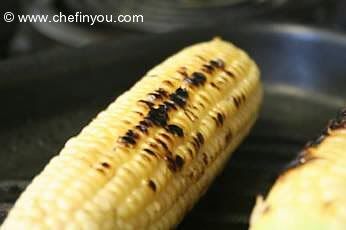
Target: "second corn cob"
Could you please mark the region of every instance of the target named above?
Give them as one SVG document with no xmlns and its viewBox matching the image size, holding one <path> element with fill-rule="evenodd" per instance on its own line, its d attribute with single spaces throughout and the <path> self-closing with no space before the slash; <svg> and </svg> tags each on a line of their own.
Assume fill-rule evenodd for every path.
<svg viewBox="0 0 346 230">
<path fill-rule="evenodd" d="M 77 135 L 68 141 L 58 156 L 54 157 L 41 174 L 37 176 L 20 197 L 4 222 L 1 229 L 169 229 L 178 224 L 186 213 L 206 190 L 212 180 L 226 162 L 231 153 L 247 134 L 256 119 L 262 95 L 258 68 L 246 53 L 229 43 L 218 39 L 189 47 L 168 59 L 150 71 L 134 86 L 122 95 Z"/>
<path fill-rule="evenodd" d="M 274 230 L 278 229 L 285 230 L 342 230 L 346 229 L 346 109 L 341 111 L 336 119 L 331 121 L 320 137 L 309 143 L 294 162 L 290 165 L 289 169 L 280 176 L 271 190 L 265 201 L 259 196 L 251 218 L 251 230 Z"/>
</svg>

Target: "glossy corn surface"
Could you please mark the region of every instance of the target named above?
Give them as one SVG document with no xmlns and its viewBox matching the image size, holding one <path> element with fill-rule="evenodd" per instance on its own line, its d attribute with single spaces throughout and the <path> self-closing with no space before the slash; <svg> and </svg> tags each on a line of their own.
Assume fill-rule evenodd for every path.
<svg viewBox="0 0 346 230">
<path fill-rule="evenodd" d="M 287 230 L 291 229 L 300 230 L 341 230 L 346 229 L 346 110 L 342 110 L 336 119 L 331 121 L 320 137 L 313 141 L 308 143 L 297 159 L 289 167 L 278 179 L 269 193 L 265 201 L 260 196 L 258 199 L 252 215 L 250 230 L 267 230 L 278 229 Z"/>
<path fill-rule="evenodd" d="M 151 70 L 129 90 L 116 99 L 107 109 L 102 112 L 77 136 L 70 139 L 61 151 L 32 182 L 20 197 L 1 228 L 11 230 L 16 229 L 169 229 L 177 225 L 205 191 L 226 162 L 231 153 L 245 137 L 256 119 L 262 95 L 258 68 L 246 53 L 231 44 L 220 39 L 210 41 L 188 47 Z"/>
</svg>

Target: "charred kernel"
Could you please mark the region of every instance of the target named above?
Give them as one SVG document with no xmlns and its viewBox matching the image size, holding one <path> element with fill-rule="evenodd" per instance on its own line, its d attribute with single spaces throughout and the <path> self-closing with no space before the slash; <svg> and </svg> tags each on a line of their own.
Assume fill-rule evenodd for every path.
<svg viewBox="0 0 346 230">
<path fill-rule="evenodd" d="M 186 89 L 178 88 L 174 93 L 170 95 L 170 99 L 177 105 L 181 107 L 183 107 L 186 103 L 186 101 L 188 97 L 188 93 Z"/>
<path fill-rule="evenodd" d="M 224 121 L 224 117 L 223 114 L 219 113 L 217 113 L 217 119 L 219 124 L 222 125 L 223 125 Z"/>
<path fill-rule="evenodd" d="M 165 104 L 164 105 L 169 109 L 172 109 L 177 110 L 177 108 L 174 103 L 175 102 L 167 101 L 163 103 Z"/>
<path fill-rule="evenodd" d="M 212 65 L 204 64 L 202 67 L 202 71 L 203 71 L 210 74 L 214 71 L 214 67 Z"/>
<path fill-rule="evenodd" d="M 227 70 L 224 70 L 224 71 L 229 77 L 234 78 L 235 76 L 233 73 Z"/>
<path fill-rule="evenodd" d="M 156 192 L 157 189 L 156 186 L 155 182 L 153 180 L 149 180 L 148 183 L 149 188 L 154 192 Z"/>
<path fill-rule="evenodd" d="M 168 80 L 164 80 L 163 83 L 171 87 L 173 87 L 174 86 L 172 82 Z"/>
<path fill-rule="evenodd" d="M 144 116 L 145 115 L 141 112 L 137 111 L 134 112 L 140 115 L 140 116 Z"/>
<path fill-rule="evenodd" d="M 119 141 L 122 143 L 126 144 L 130 144 L 132 145 L 136 144 L 136 140 L 132 137 L 128 136 L 125 135 L 125 136 L 120 137 Z"/>
<path fill-rule="evenodd" d="M 211 65 L 217 68 L 224 68 L 225 66 L 225 64 L 223 60 L 219 59 L 214 59 L 216 60 L 211 60 L 210 63 Z"/>
<path fill-rule="evenodd" d="M 204 137 L 203 136 L 199 131 L 196 136 L 198 141 L 201 145 L 204 144 Z"/>
<path fill-rule="evenodd" d="M 144 151 L 150 155 L 157 157 L 156 156 L 155 152 L 149 149 L 146 148 L 142 150 L 144 150 Z"/>
<path fill-rule="evenodd" d="M 169 141 L 171 141 L 172 140 L 170 136 L 164 133 L 159 134 L 165 139 Z"/>
<path fill-rule="evenodd" d="M 160 88 L 159 89 L 153 92 L 148 94 L 148 95 L 152 96 L 156 99 L 162 99 L 166 97 L 167 97 L 167 93 L 164 89 Z"/>
<path fill-rule="evenodd" d="M 139 100 L 138 102 L 142 103 L 146 105 L 150 108 L 154 106 L 154 103 L 144 100 Z"/>
<path fill-rule="evenodd" d="M 236 107 L 239 108 L 240 104 L 240 102 L 237 97 L 233 97 L 233 101 Z"/>
<path fill-rule="evenodd" d="M 172 124 L 171 124 L 167 126 L 167 131 L 171 133 L 180 137 L 183 137 L 184 135 L 183 129 L 176 125 Z"/>
<path fill-rule="evenodd" d="M 177 72 L 181 74 L 182 76 L 187 77 L 188 77 L 187 68 L 185 67 L 181 67 Z"/>
<path fill-rule="evenodd" d="M 151 121 L 154 124 L 160 126 L 166 126 L 168 119 L 169 119 L 168 114 L 168 110 L 166 106 L 165 105 L 161 105 L 157 108 L 151 108 L 147 117 L 147 119 Z"/>
<path fill-rule="evenodd" d="M 179 155 L 176 155 L 175 160 L 176 169 L 179 170 L 181 170 L 184 164 L 184 158 Z"/>
<path fill-rule="evenodd" d="M 156 140 L 165 150 L 169 151 L 169 150 L 168 146 L 165 142 L 158 138 L 155 138 L 155 142 Z"/>
<path fill-rule="evenodd" d="M 202 159 L 205 165 L 208 165 L 209 162 L 208 155 L 205 153 L 202 154 Z"/>
<path fill-rule="evenodd" d="M 111 167 L 109 163 L 105 162 L 104 161 L 101 165 L 105 168 L 110 168 Z"/>
<path fill-rule="evenodd" d="M 185 79 L 185 81 L 189 83 L 190 84 L 197 86 L 203 85 L 206 81 L 206 77 L 203 73 L 199 72 L 193 72 L 191 76 Z"/>
<path fill-rule="evenodd" d="M 213 82 L 209 84 L 212 86 L 212 87 L 217 89 L 220 90 L 220 87 L 219 87 Z"/>
</svg>

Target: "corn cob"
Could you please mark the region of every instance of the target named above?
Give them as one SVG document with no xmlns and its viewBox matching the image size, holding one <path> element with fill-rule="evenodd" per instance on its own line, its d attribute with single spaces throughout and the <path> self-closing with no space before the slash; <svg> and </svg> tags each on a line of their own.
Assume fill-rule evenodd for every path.
<svg viewBox="0 0 346 230">
<path fill-rule="evenodd" d="M 206 190 L 209 184 L 225 163 L 230 154 L 247 134 L 256 119 L 262 95 L 258 68 L 246 53 L 229 43 L 217 38 L 211 41 L 191 46 L 171 57 L 150 71 L 128 91 L 121 95 L 106 110 L 102 112 L 77 136 L 70 139 L 61 151 L 30 184 L 17 201 L 2 226 L 2 230 L 25 229 L 168 229 L 176 226 L 186 213 Z"/>
<path fill-rule="evenodd" d="M 327 127 L 323 132 L 316 140 L 309 142 L 303 150 L 278 179 L 264 202 L 263 197 L 258 197 L 257 202 L 252 214 L 250 229 L 254 230 L 269 229 L 320 230 L 342 230 L 346 229 L 346 109 L 339 113 L 336 119 L 330 121 Z"/>
</svg>

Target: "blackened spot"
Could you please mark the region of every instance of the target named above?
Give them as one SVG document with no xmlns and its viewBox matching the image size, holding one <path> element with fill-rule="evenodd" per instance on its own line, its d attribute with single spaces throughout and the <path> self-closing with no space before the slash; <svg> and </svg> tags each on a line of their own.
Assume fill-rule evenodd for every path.
<svg viewBox="0 0 346 230">
<path fill-rule="evenodd" d="M 110 168 L 111 167 L 109 163 L 105 162 L 104 161 L 101 165 L 105 168 Z"/>
<path fill-rule="evenodd" d="M 139 100 L 138 102 L 142 103 L 146 105 L 150 108 L 154 106 L 154 103 L 144 100 Z"/>
<path fill-rule="evenodd" d="M 185 79 L 185 81 L 193 85 L 198 86 L 203 85 L 206 81 L 206 77 L 203 73 L 199 72 L 193 72 L 191 76 Z"/>
<path fill-rule="evenodd" d="M 156 156 L 155 152 L 149 149 L 146 148 L 142 150 L 146 151 L 145 152 L 151 155 L 156 157 Z"/>
<path fill-rule="evenodd" d="M 149 180 L 148 183 L 149 188 L 154 192 L 156 192 L 156 188 L 157 190 L 155 182 L 153 180 Z"/>
<path fill-rule="evenodd" d="M 161 126 L 166 126 L 168 119 L 169 119 L 168 114 L 168 110 L 167 106 L 163 105 L 161 105 L 157 108 L 151 108 L 147 117 L 148 121 L 149 120 L 156 125 Z"/>
<path fill-rule="evenodd" d="M 308 142 L 305 147 L 306 149 L 312 147 L 316 147 L 324 141 L 325 139 L 329 134 L 329 129 L 328 127 L 326 128 L 322 131 L 322 134 L 313 140 Z"/>
<path fill-rule="evenodd" d="M 136 142 L 134 138 L 129 136 L 125 136 L 127 135 L 120 137 L 120 142 L 125 144 L 129 144 L 133 145 L 137 143 Z"/>
<path fill-rule="evenodd" d="M 176 169 L 179 170 L 181 170 L 184 164 L 184 160 L 183 157 L 179 156 L 181 155 L 176 155 L 175 160 Z"/>
<path fill-rule="evenodd" d="M 179 88 L 175 91 L 176 92 L 170 95 L 170 99 L 176 104 L 181 107 L 183 107 L 186 103 L 186 101 L 188 97 L 188 93 L 186 89 Z"/>
<path fill-rule="evenodd" d="M 156 99 L 162 99 L 166 97 L 167 97 L 167 93 L 164 89 L 160 88 L 159 89 L 153 92 L 154 93 L 149 93 L 148 95 L 152 96 Z"/>
<path fill-rule="evenodd" d="M 171 124 L 167 126 L 167 131 L 171 133 L 180 137 L 183 137 L 184 135 L 183 129 L 176 125 L 172 124 Z"/>
<path fill-rule="evenodd" d="M 240 102 L 237 97 L 233 97 L 233 101 L 236 107 L 239 108 L 240 104 Z"/>
<path fill-rule="evenodd" d="M 198 141 L 201 145 L 204 144 L 204 137 L 203 136 L 199 131 L 196 136 L 197 136 Z"/>
<path fill-rule="evenodd" d="M 159 134 L 165 139 L 167 140 L 171 140 L 170 136 L 166 135 L 168 134 L 163 133 Z"/>
<path fill-rule="evenodd" d="M 172 109 L 171 108 L 175 110 L 177 110 L 177 108 L 174 103 L 175 102 L 167 101 L 163 103 L 165 104 L 163 105 L 167 106 L 168 109 Z"/>
<path fill-rule="evenodd" d="M 145 115 L 141 112 L 137 111 L 134 112 L 140 115 L 140 116 L 144 116 Z"/>
<path fill-rule="evenodd" d="M 171 81 L 167 80 L 164 80 L 163 83 L 169 85 L 171 87 L 173 87 L 174 86 Z"/>
<path fill-rule="evenodd" d="M 334 130 L 338 129 L 342 129 L 346 128 L 346 108 L 342 110 L 338 113 L 338 114 L 336 118 L 336 119 L 330 121 L 329 126 L 330 129 Z"/>
<path fill-rule="evenodd" d="M 224 71 L 229 77 L 234 78 L 235 76 L 233 73 L 227 70 L 224 70 Z"/>
<path fill-rule="evenodd" d="M 224 117 L 221 113 L 217 113 L 217 119 L 219 124 L 222 125 L 223 125 L 224 121 Z"/>
<path fill-rule="evenodd" d="M 149 142 L 150 147 L 155 148 L 153 149 L 158 149 L 158 147 L 156 143 L 151 142 L 150 144 Z"/>
<path fill-rule="evenodd" d="M 155 142 L 156 140 L 165 150 L 169 151 L 169 149 L 166 143 L 160 139 L 159 138 L 155 138 Z"/>
<path fill-rule="evenodd" d="M 201 102 L 197 103 L 203 108 L 205 108 L 205 105 Z"/>
<path fill-rule="evenodd" d="M 202 159 L 205 165 L 208 165 L 209 162 L 208 155 L 205 153 L 202 154 Z"/>
<path fill-rule="evenodd" d="M 171 171 L 175 172 L 177 171 L 175 163 L 173 159 L 170 155 L 167 155 L 163 158 L 166 162 L 167 166 Z"/>
<path fill-rule="evenodd" d="M 181 67 L 177 72 L 181 74 L 182 76 L 187 77 L 188 77 L 187 68 L 185 67 Z"/>
<path fill-rule="evenodd" d="M 193 157 L 193 150 L 190 148 L 187 149 L 190 156 Z"/>
<path fill-rule="evenodd" d="M 225 66 L 225 64 L 223 60 L 219 59 L 214 59 L 216 60 L 211 60 L 210 63 L 211 65 L 217 68 L 224 68 Z"/>
<path fill-rule="evenodd" d="M 211 85 L 211 86 L 219 90 L 221 89 L 213 82 L 209 84 Z"/>
<path fill-rule="evenodd" d="M 203 71 L 210 74 L 214 71 L 214 67 L 212 65 L 204 64 L 202 68 L 202 72 Z"/>
</svg>

